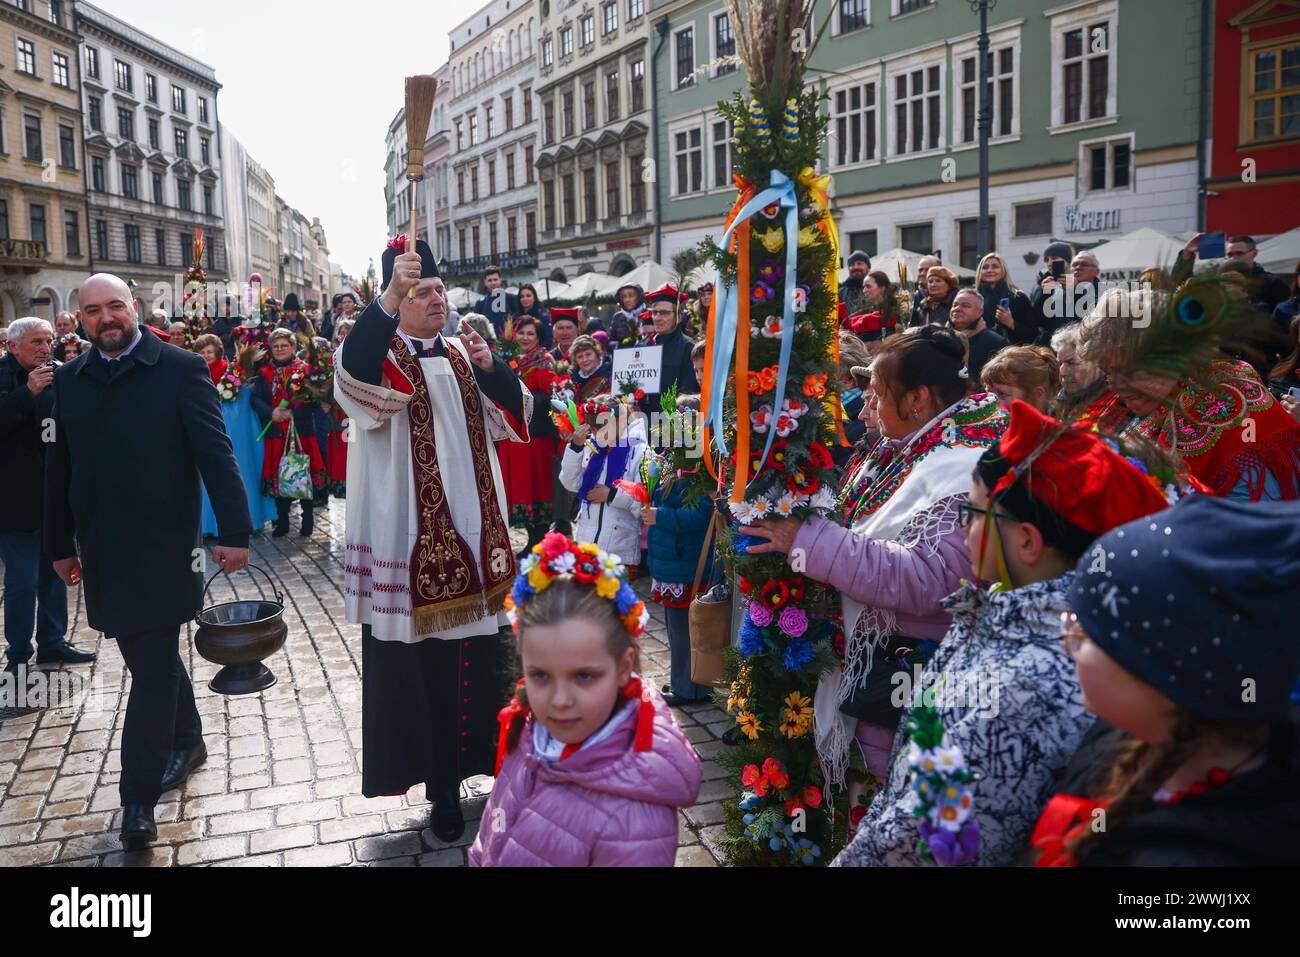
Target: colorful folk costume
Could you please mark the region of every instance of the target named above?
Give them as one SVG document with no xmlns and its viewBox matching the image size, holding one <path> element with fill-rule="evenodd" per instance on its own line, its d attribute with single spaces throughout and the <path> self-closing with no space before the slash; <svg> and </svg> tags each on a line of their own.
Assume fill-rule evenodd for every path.
<svg viewBox="0 0 1300 957">
<path fill-rule="evenodd" d="M 208 367 L 209 375 L 221 398 L 221 410 L 227 432 L 244 481 L 253 528 L 259 530 L 275 517 L 275 502 L 263 494 L 262 481 L 264 450 L 256 437 L 262 428 L 252 404 L 253 387 L 251 364 L 247 367 L 220 358 Z M 216 535 L 218 531 L 216 517 L 205 487 L 203 494 L 202 529 L 206 535 Z M 246 348 L 239 351 L 241 360 L 247 353 Z"/>
<path fill-rule="evenodd" d="M 1225 360 L 1213 362 L 1207 371 L 1181 387 L 1171 406 L 1139 420 L 1131 427 L 1142 436 L 1176 452 L 1194 476 L 1210 487 L 1216 495 L 1259 501 L 1300 499 L 1300 426 L 1273 397 L 1253 369 L 1244 362 Z"/>
<path fill-rule="evenodd" d="M 337 398 L 354 427 L 349 453 L 345 573 L 345 601 L 348 620 L 363 625 L 363 793 L 367 796 L 401 794 L 422 781 L 435 805 L 433 827 L 445 840 L 464 829 L 458 802 L 459 786 L 469 776 L 493 773 L 496 714 L 507 694 L 504 672 L 511 643 L 502 603 L 514 579 L 515 566 L 506 519 L 507 506 L 496 442 L 527 442 L 532 399 L 503 361 L 486 372 L 471 361 L 467 347 L 457 338 L 412 339 L 376 300 L 363 312 L 340 350 L 336 370 Z M 400 236 L 383 255 L 384 284 L 391 282 L 395 259 L 407 242 Z M 438 276 L 428 245 L 419 241 L 423 278 Z"/>
<path fill-rule="evenodd" d="M 282 460 L 289 445 L 287 440 L 293 432 L 293 450 L 308 455 L 312 488 L 317 491 L 325 486 L 325 468 L 315 431 L 314 415 L 318 405 L 302 387 L 309 373 L 309 367 L 303 360 L 293 357 L 282 363 L 271 360 L 262 367 L 253 385 L 252 405 L 263 425 L 271 424 L 265 433 L 262 469 L 262 491 L 268 497 L 276 500 L 276 517 L 274 535 L 280 536 L 288 533 L 292 498 L 285 496 L 280 484 Z M 301 535 L 309 536 L 315 528 L 312 497 L 299 499 L 302 511 Z M 291 411 L 293 428 L 272 421 L 272 411 L 284 407 Z"/>
<path fill-rule="evenodd" d="M 330 495 L 341 499 L 346 498 L 347 455 L 348 451 L 347 418 L 338 402 L 336 393 L 330 414 L 334 426 L 331 430 L 328 438 L 326 459 L 327 463 L 327 482 Z"/>
<path fill-rule="evenodd" d="M 532 397 L 534 415 L 529 427 L 529 439 L 521 445 L 516 441 L 504 441 L 497 445 L 509 508 L 510 525 L 527 527 L 530 547 L 540 541 L 551 521 L 553 511 L 555 462 L 558 453 L 555 427 L 550 418 L 551 391 L 556 378 L 551 356 L 540 341 L 533 349 L 514 360 L 519 379 Z"/>
</svg>

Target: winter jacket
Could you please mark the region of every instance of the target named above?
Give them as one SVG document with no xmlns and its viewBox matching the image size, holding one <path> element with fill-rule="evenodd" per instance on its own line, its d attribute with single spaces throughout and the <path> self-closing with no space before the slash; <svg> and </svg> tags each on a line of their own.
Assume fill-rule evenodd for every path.
<svg viewBox="0 0 1300 957">
<path fill-rule="evenodd" d="M 1009 340 L 989 326 L 968 337 L 961 336 L 969 342 L 969 356 L 967 367 L 971 388 L 975 388 L 979 385 L 983 367 L 992 356 L 1010 345 Z"/>
<path fill-rule="evenodd" d="M 1035 343 L 1038 331 L 1035 314 L 1028 296 L 1021 291 L 1013 291 L 1004 281 L 992 286 L 982 283 L 977 287 L 985 302 L 984 319 L 989 329 L 996 331 L 1014 344 L 1030 344 Z M 1002 299 L 1009 299 L 1009 309 L 1013 316 L 1014 328 L 1010 329 L 997 321 L 996 313 Z"/>
<path fill-rule="evenodd" d="M 638 418 L 630 421 L 625 437 L 631 449 L 622 475 L 602 474 L 596 484 L 610 486 L 610 498 L 604 504 L 584 501 L 579 504 L 573 535 L 574 541 L 595 543 L 607 552 L 617 554 L 627 565 L 640 562 L 641 504 L 625 493 L 614 488 L 612 484 L 616 479 L 639 483 L 641 462 L 647 447 L 644 421 Z M 571 492 L 577 493 L 580 489 L 585 468 L 594 454 L 588 447 L 577 448 L 567 442 L 559 473 L 561 484 Z"/>
<path fill-rule="evenodd" d="M 912 311 L 910 323 L 913 327 L 932 324 L 944 326 L 948 326 L 950 321 L 950 310 L 957 294 L 957 289 L 951 289 L 947 295 L 937 303 L 933 303 L 923 296 L 917 299 Z"/>
<path fill-rule="evenodd" d="M 1060 328 L 1083 319 L 1099 299 L 1102 291 L 1099 279 L 1075 284 L 1067 289 L 1062 283 L 1049 294 L 1040 285 L 1044 277 L 1040 275 L 1039 282 L 1029 298 L 1033 312 L 1032 321 L 1037 330 L 1036 343 L 1049 346 L 1051 337 Z"/>
<path fill-rule="evenodd" d="M 42 441 L 45 423 L 51 416 L 55 398 L 53 383 L 37 397 L 27 388 L 28 373 L 12 354 L 0 357 L 0 533 L 28 533 L 40 530 L 42 520 L 44 469 L 47 443 Z"/>
<path fill-rule="evenodd" d="M 1060 614 L 1068 609 L 1068 594 L 1074 571 L 1063 576 L 1004 592 L 981 591 L 968 583 L 940 603 L 954 616 L 952 624 L 918 682 L 915 675 L 900 687 L 916 692 L 934 690 L 934 704 L 953 745 L 960 748 L 968 768 L 978 776 L 974 789 L 974 815 L 981 832 L 981 848 L 976 863 L 985 866 L 1007 866 L 1016 863 L 1052 790 L 1055 776 L 1065 767 L 1095 719 L 1085 709 L 1075 669 L 1060 644 Z M 910 784 L 909 739 L 904 718 L 895 739 L 887 781 L 860 824 L 856 836 L 835 862 L 837 866 L 924 866 L 917 849 L 917 797 Z"/>
<path fill-rule="evenodd" d="M 795 538 L 793 548 L 804 550 L 807 577 L 827 584 L 863 604 L 895 611 L 898 634 L 921 639 L 939 639 L 946 633 L 951 621 L 950 613 L 940 605 L 941 599 L 955 591 L 963 578 L 972 578 L 972 567 L 963 530 L 953 520 L 952 530 L 943 536 L 934 552 L 924 547 L 907 548 L 890 541 L 879 541 L 856 535 L 852 530 L 821 517 L 807 520 Z M 937 508 L 955 507 L 948 503 L 938 503 Z"/>
<path fill-rule="evenodd" d="M 650 344 L 663 347 L 660 380 L 660 393 L 668 393 L 676 386 L 678 395 L 699 394 L 700 386 L 695 375 L 691 355 L 696 342 L 686 338 L 680 326 L 671 332 L 654 336 Z M 646 396 L 645 408 L 647 412 L 659 410 L 659 393 Z"/>
<path fill-rule="evenodd" d="M 556 763 L 548 763 L 534 752 L 534 718 L 529 717 L 515 751 L 507 755 L 483 813 L 478 835 L 468 855 L 471 866 L 645 866 L 670 867 L 675 861 L 679 829 L 676 809 L 694 804 L 698 795 L 702 772 L 700 759 L 675 722 L 669 709 L 657 691 L 649 690 L 655 709 L 652 750 L 637 753 L 633 747 L 636 701 L 624 706 L 633 710 L 611 736 Z"/>
<path fill-rule="evenodd" d="M 1153 802 L 1147 808 L 1114 828 L 1084 851 L 1081 862 L 1083 866 L 1183 866 L 1218 867 L 1296 866 L 1300 859 L 1300 730 L 1292 722 L 1281 727 L 1270 744 L 1266 763 L 1255 769 L 1234 774 L 1221 788 L 1186 797 L 1177 806 Z M 1101 797 L 1109 777 L 1108 770 L 1128 737 L 1099 721 L 1062 775 L 1060 793 L 1095 799 Z M 1037 850 L 1030 846 L 1025 854 L 1030 861 L 1037 859 Z"/>
<path fill-rule="evenodd" d="M 682 502 L 687 482 L 674 482 L 667 492 L 657 487 L 652 501 L 656 509 L 655 524 L 649 527 L 647 545 L 647 562 L 650 573 L 655 580 L 667 583 L 694 583 L 699 558 L 713 510 L 713 501 L 705 495 L 692 507 L 686 507 Z M 702 581 L 708 583 L 712 564 L 712 553 L 706 558 Z"/>
</svg>

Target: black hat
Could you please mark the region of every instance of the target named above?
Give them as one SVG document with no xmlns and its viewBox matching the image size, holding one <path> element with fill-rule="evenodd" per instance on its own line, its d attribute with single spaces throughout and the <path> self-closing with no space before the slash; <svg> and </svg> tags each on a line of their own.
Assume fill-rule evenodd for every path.
<svg viewBox="0 0 1300 957">
<path fill-rule="evenodd" d="M 295 293 L 288 293 L 285 298 L 282 307 L 282 311 L 296 311 L 301 312 L 300 302 Z"/>
<path fill-rule="evenodd" d="M 871 265 L 871 259 L 865 252 L 858 250 L 854 250 L 848 257 L 846 261 L 846 265 L 850 265 L 856 262 L 864 263 L 869 268 Z"/>
<path fill-rule="evenodd" d="M 1044 254 L 1044 258 L 1059 258 L 1068 261 L 1072 259 L 1074 254 L 1072 247 L 1068 243 L 1061 241 L 1054 241 L 1046 247 Z"/>
<path fill-rule="evenodd" d="M 385 289 L 391 282 L 396 257 L 406 251 L 408 239 L 404 236 L 399 236 L 390 241 L 382 256 L 382 282 Z M 419 254 L 421 259 L 421 279 L 438 277 L 439 273 L 430 247 L 425 241 L 416 239 L 416 250 Z"/>
<path fill-rule="evenodd" d="M 1295 636 L 1295 596 L 1300 593 L 1300 502 L 1246 502 L 1194 494 L 1171 508 L 1105 533 L 1080 559 L 1069 600 L 1089 638 L 1121 666 L 1171 699 L 1182 709 L 1204 720 L 1238 723 L 1266 723 L 1285 719 L 1291 706 L 1290 696 L 1300 673 L 1300 645 Z"/>
</svg>

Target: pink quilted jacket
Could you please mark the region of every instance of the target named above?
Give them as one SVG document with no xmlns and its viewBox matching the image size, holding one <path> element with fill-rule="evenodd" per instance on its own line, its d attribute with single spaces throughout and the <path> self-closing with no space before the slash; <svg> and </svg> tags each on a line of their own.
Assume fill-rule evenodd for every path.
<svg viewBox="0 0 1300 957">
<path fill-rule="evenodd" d="M 634 752 L 635 716 L 623 723 L 609 738 L 552 765 L 534 755 L 531 716 L 515 751 L 507 756 L 483 814 L 478 835 L 469 853 L 470 866 L 673 866 L 678 842 L 677 808 L 693 805 L 698 795 L 702 772 L 699 757 L 679 728 L 658 691 L 650 691 L 656 710 L 651 751 Z"/>
</svg>

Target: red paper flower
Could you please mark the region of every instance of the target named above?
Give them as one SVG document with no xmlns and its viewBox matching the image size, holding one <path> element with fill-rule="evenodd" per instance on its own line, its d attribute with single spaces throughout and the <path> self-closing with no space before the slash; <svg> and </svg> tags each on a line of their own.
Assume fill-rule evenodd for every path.
<svg viewBox="0 0 1300 957">
<path fill-rule="evenodd" d="M 792 492 L 802 495 L 810 495 L 815 493 L 820 489 L 822 484 L 820 478 L 813 472 L 800 469 L 786 474 L 786 487 Z"/>
<path fill-rule="evenodd" d="M 774 610 L 782 608 L 789 602 L 789 588 L 784 580 L 774 579 L 764 584 L 760 590 L 760 599 L 764 605 Z"/>
<path fill-rule="evenodd" d="M 849 814 L 849 824 L 851 829 L 856 828 L 864 817 L 869 807 L 864 804 L 858 804 L 851 808 Z"/>
<path fill-rule="evenodd" d="M 773 788 L 779 791 L 785 790 L 789 785 L 790 781 L 789 776 L 783 769 L 781 763 L 770 757 L 764 760 L 763 769 L 763 774 L 768 780 Z"/>
<path fill-rule="evenodd" d="M 645 390 L 639 388 L 634 391 L 634 397 L 638 402 L 644 400 L 646 395 Z"/>
<path fill-rule="evenodd" d="M 602 574 L 602 568 L 594 557 L 574 547 L 573 552 L 576 557 L 576 562 L 573 575 L 578 582 L 585 585 L 592 585 Z"/>
<path fill-rule="evenodd" d="M 818 787 L 810 785 L 804 788 L 802 798 L 804 803 L 813 808 L 820 807 L 822 800 L 822 795 Z"/>
<path fill-rule="evenodd" d="M 545 535 L 540 544 L 542 558 L 547 562 L 553 561 L 561 555 L 570 550 L 570 542 L 564 535 L 552 532 Z"/>
<path fill-rule="evenodd" d="M 789 603 L 794 604 L 800 603 L 804 600 L 805 594 L 805 588 L 804 579 L 795 577 L 783 580 L 787 588 L 789 597 Z"/>
<path fill-rule="evenodd" d="M 808 450 L 810 466 L 819 469 L 830 469 L 833 465 L 832 455 L 826 446 L 819 442 L 814 441 L 809 444 Z"/>
<path fill-rule="evenodd" d="M 743 576 L 739 576 L 737 581 L 738 587 L 742 594 L 748 596 L 752 594 L 753 588 L 752 584 L 748 579 Z"/>
</svg>

